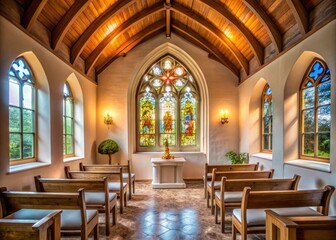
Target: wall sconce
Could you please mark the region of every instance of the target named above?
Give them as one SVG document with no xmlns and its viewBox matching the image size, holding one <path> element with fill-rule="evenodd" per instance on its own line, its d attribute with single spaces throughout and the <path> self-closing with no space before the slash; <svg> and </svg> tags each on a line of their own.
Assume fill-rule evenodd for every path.
<svg viewBox="0 0 336 240">
<path fill-rule="evenodd" d="M 221 122 L 222 124 L 229 123 L 228 118 L 228 110 L 221 110 Z"/>
<path fill-rule="evenodd" d="M 112 118 L 109 113 L 108 111 L 105 117 L 104 115 L 104 125 L 105 123 L 108 127 L 108 129 L 111 124 L 112 126 Z"/>
</svg>

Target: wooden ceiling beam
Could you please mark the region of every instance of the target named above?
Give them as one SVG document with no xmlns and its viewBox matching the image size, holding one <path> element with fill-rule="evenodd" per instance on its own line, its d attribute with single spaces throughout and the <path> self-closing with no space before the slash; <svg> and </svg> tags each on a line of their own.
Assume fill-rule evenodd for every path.
<svg viewBox="0 0 336 240">
<path fill-rule="evenodd" d="M 201 15 L 195 12 L 193 12 L 189 9 L 175 2 L 172 6 L 172 11 L 176 12 L 186 17 L 192 21 L 194 21 L 204 28 L 220 41 L 227 47 L 237 60 L 247 75 L 249 75 L 249 63 L 247 59 L 245 57 L 233 43 L 229 40 L 227 36 L 223 33 L 215 26 L 211 23 L 205 18 Z"/>
<path fill-rule="evenodd" d="M 51 45 L 52 49 L 57 50 L 65 35 L 71 26 L 72 24 L 92 0 L 78 0 L 74 2 L 74 3 L 54 28 L 51 35 Z"/>
<path fill-rule="evenodd" d="M 265 28 L 273 43 L 275 47 L 276 52 L 279 53 L 282 51 L 283 43 L 282 36 L 278 28 L 270 17 L 262 7 L 257 0 L 244 0 L 245 5 L 256 15 Z"/>
<path fill-rule="evenodd" d="M 235 26 L 240 33 L 244 36 L 251 48 L 259 64 L 259 65 L 263 65 L 264 61 L 264 49 L 263 47 L 249 29 L 234 15 L 225 7 L 225 5 L 217 1 L 209 0 L 198 0 L 200 1 L 219 13 L 226 19 L 234 26 Z"/>
<path fill-rule="evenodd" d="M 300 0 L 286 0 L 286 1 L 290 8 L 298 25 L 299 30 L 302 36 L 304 36 L 309 30 L 309 15 L 307 11 L 304 6 Z"/>
<path fill-rule="evenodd" d="M 37 19 L 38 17 L 48 0 L 33 0 L 24 13 L 21 20 L 21 25 L 29 31 L 31 30 L 31 28 Z"/>
<path fill-rule="evenodd" d="M 154 14 L 164 10 L 162 3 L 158 2 L 150 7 L 145 9 L 129 18 L 119 26 L 115 29 L 98 44 L 98 45 L 92 52 L 86 60 L 85 63 L 85 72 L 88 73 L 92 68 L 103 52 L 105 48 L 109 45 L 109 43 L 116 39 L 123 33 L 133 26 L 137 24 L 143 20 L 144 19 L 153 15 Z"/>
<path fill-rule="evenodd" d="M 164 6 L 166 10 L 166 38 L 169 39 L 170 39 L 171 35 L 171 18 L 170 9 L 171 7 L 170 0 L 166 0 L 165 4 L 164 5 Z"/>
<path fill-rule="evenodd" d="M 165 27 L 165 20 L 163 20 L 155 23 L 147 27 L 133 36 L 131 37 L 126 41 L 117 49 L 111 54 L 111 56 L 106 59 L 103 63 L 98 66 L 97 67 L 96 74 L 99 74 L 106 69 L 106 67 L 110 65 L 113 61 L 117 59 L 120 55 L 122 53 L 125 51 L 128 51 L 136 46 L 144 39 L 150 35 L 153 37 L 154 36 L 158 34 L 156 33 L 163 31 Z"/>
<path fill-rule="evenodd" d="M 224 55 L 214 46 L 206 39 L 200 35 L 200 34 L 193 30 L 187 27 L 183 24 L 179 22 L 174 21 L 172 25 L 173 31 L 178 35 L 187 40 L 216 57 L 219 62 L 225 66 L 231 71 L 238 77 L 239 80 L 240 76 L 240 72 L 239 68 L 235 65 Z"/>
<path fill-rule="evenodd" d="M 114 17 L 115 15 L 128 6 L 133 3 L 137 1 L 135 0 L 121 0 L 123 1 L 118 1 L 109 8 L 92 22 L 85 30 L 76 42 L 71 48 L 70 53 L 70 61 L 73 65 L 76 62 L 84 48 L 89 40 L 100 28 L 102 26 L 110 19 Z"/>
</svg>

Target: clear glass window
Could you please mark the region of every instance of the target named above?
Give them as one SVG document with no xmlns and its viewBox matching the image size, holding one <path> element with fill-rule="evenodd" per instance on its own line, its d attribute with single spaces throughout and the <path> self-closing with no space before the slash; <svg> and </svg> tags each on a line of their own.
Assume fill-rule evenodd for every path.
<svg viewBox="0 0 336 240">
<path fill-rule="evenodd" d="M 262 132 L 261 151 L 264 152 L 272 152 L 272 131 L 273 121 L 272 123 L 273 115 L 272 95 L 272 91 L 268 84 L 266 84 L 263 90 L 262 95 L 262 107 L 261 105 L 262 113 Z"/>
<path fill-rule="evenodd" d="M 63 152 L 64 156 L 69 157 L 74 155 L 74 107 L 72 94 L 68 83 L 67 82 L 64 84 L 63 93 Z"/>
</svg>

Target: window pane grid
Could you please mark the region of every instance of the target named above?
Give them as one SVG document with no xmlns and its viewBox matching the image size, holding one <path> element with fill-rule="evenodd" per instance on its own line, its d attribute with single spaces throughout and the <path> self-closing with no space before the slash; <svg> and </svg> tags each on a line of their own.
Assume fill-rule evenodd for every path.
<svg viewBox="0 0 336 240">
<path fill-rule="evenodd" d="M 74 108 L 72 94 L 71 90 L 67 81 L 64 85 L 63 92 L 63 155 L 66 156 L 73 156 L 74 154 Z"/>
<path fill-rule="evenodd" d="M 9 147 L 9 153 L 10 165 L 15 164 L 26 163 L 26 160 L 35 161 L 35 138 L 36 140 L 35 131 L 35 98 L 34 100 L 35 92 L 33 77 L 29 66 L 23 58 L 17 58 L 12 64 L 9 74 Z M 24 162 L 20 160 L 25 160 Z"/>
<path fill-rule="evenodd" d="M 301 148 L 300 155 L 312 159 L 322 159 L 329 160 L 330 154 L 330 137 L 331 115 L 331 91 L 330 72 L 325 63 L 318 59 L 314 59 L 306 74 L 302 84 L 301 91 Z"/>
<path fill-rule="evenodd" d="M 266 84 L 263 90 L 261 100 L 262 105 L 261 107 L 262 111 L 261 116 L 262 116 L 261 127 L 261 136 L 262 134 L 261 141 L 261 150 L 265 152 L 272 152 L 272 116 L 273 112 L 272 99 L 272 91 L 268 84 Z"/>
</svg>

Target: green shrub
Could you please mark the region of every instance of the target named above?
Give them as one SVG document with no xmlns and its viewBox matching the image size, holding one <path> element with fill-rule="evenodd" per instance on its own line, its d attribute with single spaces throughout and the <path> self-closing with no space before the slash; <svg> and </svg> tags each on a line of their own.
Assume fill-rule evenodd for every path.
<svg viewBox="0 0 336 240">
<path fill-rule="evenodd" d="M 230 151 L 225 154 L 225 157 L 227 157 L 231 163 L 232 164 L 243 164 L 248 162 L 248 154 L 246 152 L 242 153 L 239 153 L 239 154 L 233 151 Z"/>
<path fill-rule="evenodd" d="M 119 151 L 119 147 L 117 143 L 113 140 L 112 139 L 108 139 L 101 142 L 98 147 L 98 153 L 103 154 L 105 154 L 109 156 L 109 164 L 113 163 L 112 162 L 112 154 L 113 154 Z"/>
</svg>

